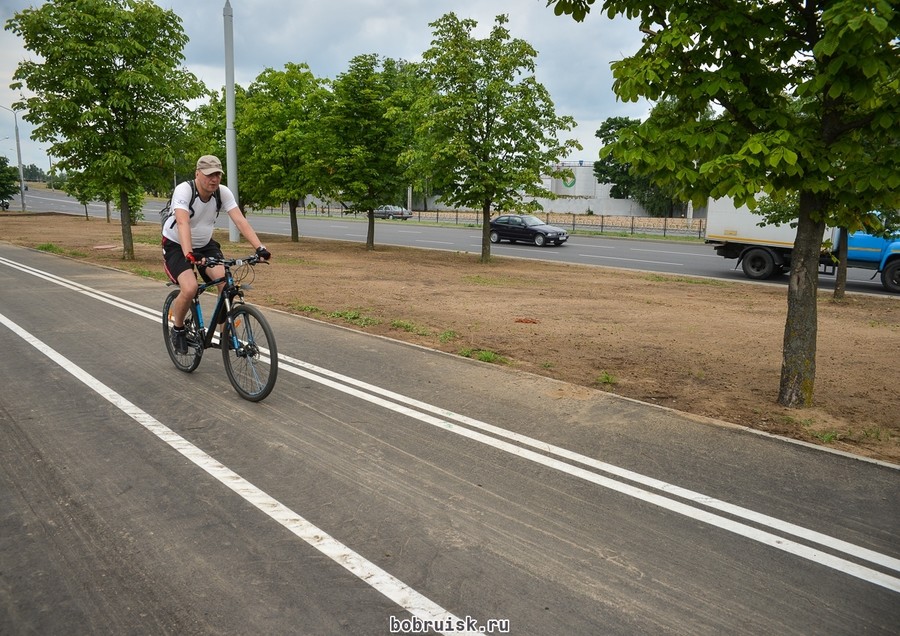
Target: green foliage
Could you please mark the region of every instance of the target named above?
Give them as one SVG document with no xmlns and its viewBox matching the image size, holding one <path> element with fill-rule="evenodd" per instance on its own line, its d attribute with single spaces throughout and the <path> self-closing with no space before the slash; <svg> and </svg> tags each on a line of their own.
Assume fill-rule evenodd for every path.
<svg viewBox="0 0 900 636">
<path fill-rule="evenodd" d="M 590 7 L 594 4 L 595 0 L 547 0 L 547 6 L 555 5 L 554 11 L 557 16 L 565 14 L 570 15 L 578 22 L 582 22 L 590 11 Z"/>
<path fill-rule="evenodd" d="M 287 200 L 291 217 L 292 240 L 299 240 L 296 212 L 298 206 L 304 206 L 307 194 L 324 195 L 328 189 L 328 175 L 325 169 L 327 153 L 320 131 L 324 110 L 330 96 L 324 86 L 324 82 L 315 78 L 307 65 L 290 63 L 281 72 L 266 68 L 249 88 L 238 112 L 236 127 L 239 132 L 239 145 L 242 161 L 242 180 L 241 199 L 259 206 L 277 206 Z"/>
<path fill-rule="evenodd" d="M 427 329 L 409 321 L 400 319 L 394 319 L 390 324 L 392 328 L 423 336 L 428 336 L 429 332 Z"/>
<path fill-rule="evenodd" d="M 0 199 L 9 199 L 14 195 L 19 193 L 20 186 L 18 168 L 15 166 L 10 166 L 6 157 L 0 156 Z"/>
<path fill-rule="evenodd" d="M 620 130 L 629 127 L 637 127 L 641 123 L 639 119 L 624 117 L 612 117 L 605 120 L 594 135 L 603 143 L 600 159 L 594 163 L 594 173 L 599 183 L 612 184 L 610 191 L 610 197 L 618 199 L 626 199 L 632 196 L 635 181 L 641 177 L 632 174 L 630 165 L 615 159 L 610 152 L 603 152 L 607 148 L 611 148 L 612 144 L 617 141 Z"/>
<path fill-rule="evenodd" d="M 618 378 L 615 376 L 605 371 L 604 371 L 595 379 L 595 383 L 602 385 L 616 385 L 618 382 Z"/>
<path fill-rule="evenodd" d="M 32 138 L 47 144 L 59 170 L 83 174 L 80 190 L 116 191 L 115 199 L 127 207 L 129 194 L 161 178 L 160 163 L 174 153 L 168 148 L 182 126 L 187 101 L 201 96 L 205 89 L 193 75 L 179 68 L 187 39 L 177 15 L 147 0 L 49 0 L 38 7 L 21 10 L 5 26 L 23 39 L 25 48 L 35 54 L 34 58 L 20 62 L 13 76 L 12 90 L 28 89 L 34 95 L 15 104 L 16 109 L 28 109 L 23 118 L 34 125 Z M 130 213 L 121 215 L 125 258 L 134 258 L 129 221 Z"/>
<path fill-rule="evenodd" d="M 408 139 L 403 126 L 396 126 L 387 115 L 403 95 L 401 81 L 404 63 L 370 54 L 357 56 L 352 59 L 348 71 L 338 76 L 333 83 L 333 100 L 323 121 L 323 143 L 328 154 L 326 169 L 332 180 L 332 186 L 344 201 L 350 201 L 355 209 L 369 211 L 367 248 L 374 249 L 374 219 L 370 211 L 386 202 L 401 200 L 406 186 L 405 169 L 397 160 L 406 149 Z"/>
<path fill-rule="evenodd" d="M 600 183 L 615 183 L 610 194 L 615 198 L 630 198 L 636 201 L 652 216 L 680 216 L 686 211 L 686 197 L 677 193 L 678 188 L 671 182 L 672 170 L 666 167 L 661 170 L 651 171 L 645 168 L 641 173 L 625 158 L 626 154 L 618 144 L 620 135 L 624 131 L 634 132 L 641 124 L 640 120 L 626 117 L 614 117 L 606 120 L 595 135 L 605 143 L 600 152 L 600 160 L 594 163 L 594 171 Z M 652 113 L 653 118 L 665 116 L 677 107 L 672 100 L 664 100 L 655 106 Z M 709 121 L 712 117 L 712 109 L 708 109 L 699 116 L 704 121 Z"/>
<path fill-rule="evenodd" d="M 463 357 L 472 358 L 484 362 L 504 365 L 509 364 L 509 359 L 493 351 L 487 350 L 466 348 L 459 351 L 459 355 Z"/>
<path fill-rule="evenodd" d="M 376 318 L 362 314 L 359 310 L 346 310 L 344 311 L 335 311 L 328 314 L 329 317 L 341 319 L 351 324 L 361 327 L 374 326 L 382 323 L 382 321 Z"/>
<path fill-rule="evenodd" d="M 422 72 L 429 85 L 413 106 L 419 120 L 415 147 L 404 156 L 413 168 L 431 176 L 448 204 L 483 210 L 482 261 L 489 258 L 488 220 L 492 209 L 521 209 L 523 196 L 553 196 L 542 187 L 541 175 L 563 176 L 564 172 L 553 168 L 571 149 L 579 147 L 576 140 L 558 141 L 558 133 L 574 128 L 573 118 L 557 116 L 550 95 L 534 76 L 536 52 L 528 42 L 512 37 L 506 28 L 507 16 L 498 16 L 488 37 L 479 40 L 471 35 L 478 23 L 449 13 L 431 24 L 434 34 L 431 47 L 423 55 Z"/>
</svg>

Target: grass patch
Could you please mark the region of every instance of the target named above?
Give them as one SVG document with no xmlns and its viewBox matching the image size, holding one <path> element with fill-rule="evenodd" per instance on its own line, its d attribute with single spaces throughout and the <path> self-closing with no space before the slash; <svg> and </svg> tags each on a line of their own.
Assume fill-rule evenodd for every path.
<svg viewBox="0 0 900 636">
<path fill-rule="evenodd" d="M 356 326 L 363 327 L 372 326 L 380 324 L 382 321 L 376 318 L 363 315 L 359 310 L 346 310 L 344 311 L 337 311 L 329 313 L 328 316 L 332 318 L 341 319 Z"/>
<path fill-rule="evenodd" d="M 595 379 L 595 383 L 601 385 L 607 385 L 611 386 L 618 383 L 618 379 L 613 375 L 605 371 L 604 371 Z"/>
<path fill-rule="evenodd" d="M 36 246 L 35 247 L 37 250 L 49 253 L 61 255 L 66 252 L 61 248 L 52 243 L 44 243 Z"/>
<path fill-rule="evenodd" d="M 501 277 L 487 277 L 479 274 L 464 277 L 464 280 L 470 283 L 480 286 L 502 286 L 507 284 L 509 281 Z"/>
<path fill-rule="evenodd" d="M 43 243 L 35 247 L 37 250 L 57 255 L 67 256 L 75 258 L 84 258 L 88 256 L 86 253 L 62 248 L 52 243 Z"/>
<path fill-rule="evenodd" d="M 141 244 L 157 246 L 161 246 L 161 237 L 158 235 L 148 235 L 144 236 L 138 235 L 133 235 L 133 243 L 137 244 Z"/>
<path fill-rule="evenodd" d="M 683 277 L 685 276 L 670 276 L 655 274 L 648 274 L 645 279 L 652 282 L 681 283 L 712 286 L 729 286 L 731 283 L 724 281 L 710 279 Z"/>
<path fill-rule="evenodd" d="M 509 364 L 509 360 L 503 356 L 489 350 L 475 349 L 464 349 L 459 352 L 459 356 L 475 359 L 484 362 L 498 364 Z"/>
<path fill-rule="evenodd" d="M 822 442 L 826 444 L 831 443 L 837 441 L 841 438 L 840 434 L 834 431 L 827 431 L 823 432 L 812 432 L 811 434 Z"/>
<path fill-rule="evenodd" d="M 439 334 L 438 338 L 440 342 L 445 344 L 449 342 L 458 338 L 458 334 L 454 331 L 450 330 L 447 330 Z"/>
<path fill-rule="evenodd" d="M 167 275 L 163 272 L 148 269 L 140 267 L 129 267 L 125 270 L 137 275 L 155 280 L 163 280 L 168 281 L 169 279 Z"/>
<path fill-rule="evenodd" d="M 476 274 L 475 275 L 465 276 L 463 280 L 478 286 L 499 287 L 531 286 L 543 284 L 541 282 L 522 278 L 517 278 L 498 276 L 493 277 Z"/>
<path fill-rule="evenodd" d="M 292 310 L 297 311 L 302 313 L 313 314 L 319 314 L 324 313 L 320 308 L 312 305 L 306 305 L 295 301 L 288 304 L 288 307 Z"/>
<path fill-rule="evenodd" d="M 389 324 L 392 328 L 423 336 L 428 336 L 429 334 L 428 330 L 409 321 L 403 320 L 394 320 Z"/>
</svg>

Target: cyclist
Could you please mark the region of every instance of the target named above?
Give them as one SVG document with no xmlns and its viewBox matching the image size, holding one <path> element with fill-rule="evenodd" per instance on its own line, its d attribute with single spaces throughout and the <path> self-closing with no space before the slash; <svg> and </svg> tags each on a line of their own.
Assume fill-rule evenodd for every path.
<svg viewBox="0 0 900 636">
<path fill-rule="evenodd" d="M 257 254 L 264 260 L 269 260 L 271 255 L 241 212 L 231 191 L 225 186 L 220 184 L 223 173 L 221 163 L 214 155 L 203 155 L 197 162 L 194 180 L 182 182 L 174 188 L 170 206 L 173 214 L 163 223 L 162 240 L 165 270 L 170 279 L 179 285 L 181 292 L 173 304 L 173 317 L 172 340 L 175 350 L 181 354 L 187 353 L 188 348 L 184 325 L 185 316 L 198 289 L 198 283 L 192 267 L 196 265 L 201 276 L 208 282 L 224 275 L 224 269 L 221 265 L 209 268 L 203 267 L 203 260 L 207 257 L 223 258 L 220 244 L 212 238 L 214 227 L 220 208 L 224 208 L 236 227 L 255 249 Z"/>
</svg>

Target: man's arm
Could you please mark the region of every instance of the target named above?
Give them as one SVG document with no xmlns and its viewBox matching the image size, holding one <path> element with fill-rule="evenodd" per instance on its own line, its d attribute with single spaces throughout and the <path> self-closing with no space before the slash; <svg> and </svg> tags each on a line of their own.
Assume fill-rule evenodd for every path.
<svg viewBox="0 0 900 636">
<path fill-rule="evenodd" d="M 178 241 L 181 246 L 185 257 L 192 251 L 192 242 L 190 222 L 190 214 L 188 210 L 180 208 L 175 208 L 174 213 L 179 240 Z"/>
<path fill-rule="evenodd" d="M 236 206 L 227 212 L 229 216 L 239 231 L 248 241 L 254 249 L 258 249 L 262 244 L 256 233 L 250 224 L 242 214 L 239 207 Z"/>
</svg>

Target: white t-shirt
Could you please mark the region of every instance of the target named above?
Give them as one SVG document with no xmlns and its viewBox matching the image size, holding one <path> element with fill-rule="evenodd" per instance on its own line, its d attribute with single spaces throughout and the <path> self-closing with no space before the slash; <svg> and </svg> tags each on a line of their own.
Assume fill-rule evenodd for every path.
<svg viewBox="0 0 900 636">
<path fill-rule="evenodd" d="M 207 202 L 203 202 L 198 194 L 193 203 L 193 214 L 190 219 L 192 249 L 200 248 L 204 246 L 211 240 L 217 215 L 217 204 L 215 195 L 211 195 Z M 192 187 L 190 182 L 186 181 L 177 185 L 172 196 L 171 209 L 173 214 L 175 209 L 184 209 L 190 211 L 190 205 L 192 193 Z M 221 201 L 220 213 L 226 213 L 237 206 L 234 195 L 227 186 L 219 185 Z M 165 238 L 176 243 L 180 243 L 177 226 L 172 216 L 168 219 L 163 228 L 162 233 Z"/>
</svg>

